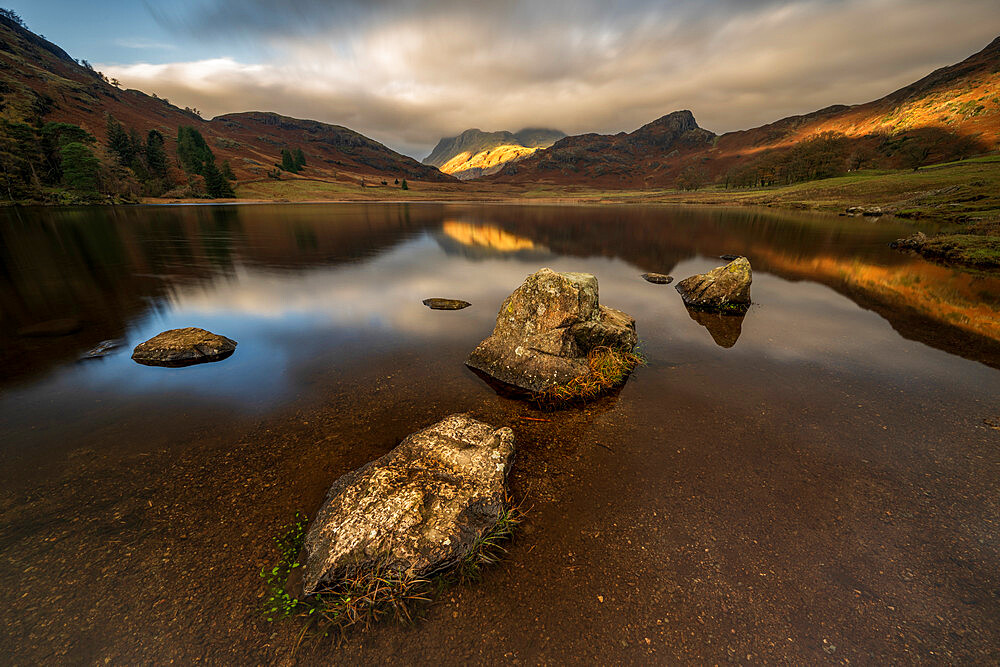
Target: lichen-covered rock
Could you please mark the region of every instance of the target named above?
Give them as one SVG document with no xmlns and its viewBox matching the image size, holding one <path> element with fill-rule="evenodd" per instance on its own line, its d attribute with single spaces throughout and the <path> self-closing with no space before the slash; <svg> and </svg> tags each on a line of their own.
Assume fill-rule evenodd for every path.
<svg viewBox="0 0 1000 667">
<path fill-rule="evenodd" d="M 553 385 L 563 384 L 589 373 L 588 355 L 594 347 L 604 346 L 631 351 L 637 342 L 634 319 L 625 313 L 599 304 L 597 278 L 587 273 L 557 273 L 544 267 L 530 277 L 502 303 L 493 334 L 479 344 L 466 361 L 469 367 L 508 386 L 531 393 L 540 392 Z"/>
<path fill-rule="evenodd" d="M 236 342 L 226 337 L 196 327 L 188 327 L 165 331 L 138 345 L 133 351 L 132 360 L 145 365 L 168 366 L 182 366 L 224 359 L 232 354 L 237 346 Z"/>
<path fill-rule="evenodd" d="M 457 413 L 404 439 L 402 443 L 384 456 L 340 477 L 332 486 L 305 539 L 306 558 L 302 584 L 304 594 L 311 594 L 367 568 L 386 567 L 398 572 L 419 576 L 453 564 L 469 553 L 478 539 L 494 527 L 507 507 L 505 484 L 514 451 L 514 435 L 510 428 L 498 428 Z"/>
<path fill-rule="evenodd" d="M 707 273 L 695 275 L 679 282 L 676 287 L 686 305 L 692 308 L 711 311 L 734 312 L 746 311 L 750 304 L 750 288 L 752 281 L 752 271 L 749 261 L 744 257 L 739 257 L 726 265 L 715 269 Z"/>
</svg>

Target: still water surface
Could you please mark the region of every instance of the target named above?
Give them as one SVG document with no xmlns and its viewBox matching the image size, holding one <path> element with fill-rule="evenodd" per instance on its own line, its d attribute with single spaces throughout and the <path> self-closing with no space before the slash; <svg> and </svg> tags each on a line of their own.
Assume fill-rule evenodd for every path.
<svg viewBox="0 0 1000 667">
<path fill-rule="evenodd" d="M 5 210 L 0 215 L 0 361 L 2 576 L 7 656 L 72 660 L 275 658 L 288 650 L 255 618 L 256 570 L 269 559 L 268 536 L 297 508 L 313 511 L 335 477 L 385 451 L 406 434 L 458 409 L 515 426 L 522 449 L 513 485 L 539 504 L 504 576 L 462 593 L 487 618 L 538 612 L 538 636 L 525 636 L 499 622 L 478 653 L 454 652 L 482 633 L 474 613 L 453 631 L 454 645 L 430 649 L 459 661 L 511 655 L 549 661 L 562 652 L 599 659 L 647 660 L 658 646 L 660 658 L 815 657 L 831 655 L 824 641 L 840 643 L 842 657 L 900 657 L 914 648 L 917 633 L 953 659 L 995 656 L 1000 604 L 997 527 L 998 433 L 983 422 L 1000 415 L 1000 280 L 941 267 L 889 250 L 886 243 L 913 230 L 899 223 L 785 213 L 719 209 L 344 204 Z M 596 274 L 602 303 L 633 314 L 647 361 L 621 393 L 587 409 L 544 415 L 496 395 L 461 364 L 466 354 L 490 332 L 501 300 L 541 266 Z M 744 319 L 689 314 L 673 287 L 648 284 L 638 276 L 648 270 L 684 277 L 721 265 L 720 254 L 745 254 L 754 266 L 753 305 Z M 198 326 L 239 341 L 236 353 L 226 361 L 178 369 L 141 366 L 129 358 L 132 347 L 162 330 Z M 581 601 L 624 570 L 651 589 L 622 597 L 603 639 Z M 418 629 L 354 642 L 343 656 L 375 661 L 417 650 L 428 631 Z M 197 591 L 218 595 L 215 568 L 225 570 L 230 621 L 206 611 Z M 461 298 L 474 304 L 461 312 L 430 311 L 420 302 L 427 297 Z M 921 566 L 936 572 L 942 551 L 953 569 L 906 592 Z M 132 626 L 145 603 L 165 609 L 138 639 Z M 95 344 L 117 337 L 126 345 L 103 359 L 79 360 Z M 63 336 L 24 335 L 54 319 L 74 331 Z M 873 547 L 900 512 L 903 535 Z M 574 561 L 565 571 L 545 573 L 538 558 Z M 817 595 L 827 620 L 800 613 Z M 246 567 L 220 557 L 238 541 Z M 714 583 L 703 591 L 676 588 L 691 579 Z M 426 624 L 444 623 L 452 614 L 433 610 Z M 520 585 L 517 612 L 505 597 Z M 766 554 L 752 552 L 773 531 Z M 136 598 L 119 599 L 126 579 Z M 718 545 L 723 561 L 705 559 Z M 580 645 L 581 627 L 596 634 Z M 649 550 L 674 556 L 651 560 Z"/>
</svg>

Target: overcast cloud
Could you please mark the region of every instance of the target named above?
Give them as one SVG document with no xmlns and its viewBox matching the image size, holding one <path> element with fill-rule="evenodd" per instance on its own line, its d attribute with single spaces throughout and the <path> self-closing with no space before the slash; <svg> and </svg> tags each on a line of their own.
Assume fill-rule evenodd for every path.
<svg viewBox="0 0 1000 667">
<path fill-rule="evenodd" d="M 748 0 L 602 2 L 598 0 L 494 0 L 490 2 L 391 0 L 294 1 L 213 0 L 171 9 L 150 8 L 160 25 L 177 34 L 219 44 L 220 55 L 233 43 L 258 55 L 252 62 L 227 58 L 160 64 L 101 64 L 99 68 L 125 85 L 170 98 L 177 105 L 198 107 L 206 117 L 234 111 L 266 110 L 348 126 L 407 154 L 422 159 L 439 139 L 473 126 L 488 130 L 549 126 L 571 133 L 629 131 L 672 110 L 691 109 L 702 126 L 717 132 L 746 128 L 837 103 L 858 103 L 877 98 L 940 67 L 968 57 L 1000 34 L 997 0 L 810 0 L 799 2 Z"/>
</svg>

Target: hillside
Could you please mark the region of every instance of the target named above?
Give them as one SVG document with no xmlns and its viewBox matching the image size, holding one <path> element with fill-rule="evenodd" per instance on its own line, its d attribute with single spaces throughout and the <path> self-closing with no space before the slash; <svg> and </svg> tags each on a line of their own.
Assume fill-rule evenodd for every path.
<svg viewBox="0 0 1000 667">
<path fill-rule="evenodd" d="M 344 127 L 261 112 L 232 113 L 205 121 L 195 110 L 178 108 L 167 100 L 135 90 L 123 90 L 83 61 L 77 62 L 64 51 L 6 16 L 0 16 L 0 159 L 8 179 L 21 170 L 29 180 L 45 181 L 36 165 L 24 166 L 26 133 L 41 134 L 41 127 L 53 123 L 67 123 L 81 127 L 97 139 L 92 151 L 100 161 L 102 186 L 112 179 L 126 180 L 121 188 L 134 190 L 139 186 L 126 182 L 132 177 L 118 169 L 108 154 L 108 115 L 141 140 L 151 129 L 162 133 L 169 164 L 168 187 L 184 187 L 191 179 L 180 169 L 177 152 L 178 126 L 191 126 L 202 134 L 218 165 L 228 161 L 235 177 L 241 181 L 272 178 L 275 165 L 281 163 L 281 149 L 301 149 L 307 165 L 301 172 L 303 177 L 359 183 L 361 179 L 393 181 L 398 178 L 442 182 L 453 180 L 436 169 L 395 152 L 380 143 Z M 291 180 L 300 176 L 284 170 L 279 178 Z"/>
<path fill-rule="evenodd" d="M 943 68 L 914 83 L 872 102 L 851 106 L 832 106 L 809 114 L 785 118 L 757 128 L 727 133 L 702 142 L 659 143 L 646 141 L 650 127 L 686 112 L 678 112 L 628 134 L 606 135 L 591 134 L 568 137 L 504 169 L 493 180 L 510 183 L 527 182 L 598 185 L 604 187 L 695 187 L 712 181 L 739 186 L 771 185 L 836 175 L 861 168 L 903 168 L 988 152 L 1000 149 L 1000 37 L 978 53 L 953 66 Z M 696 128 L 693 117 L 684 122 Z"/>
<path fill-rule="evenodd" d="M 437 167 L 443 172 L 464 180 L 496 173 L 506 164 L 520 160 L 541 148 L 546 148 L 567 135 L 561 131 L 539 128 L 526 128 L 514 133 L 508 131 L 484 132 L 478 129 L 469 129 L 454 137 L 442 138 L 431 153 L 423 160 L 424 164 Z"/>
</svg>

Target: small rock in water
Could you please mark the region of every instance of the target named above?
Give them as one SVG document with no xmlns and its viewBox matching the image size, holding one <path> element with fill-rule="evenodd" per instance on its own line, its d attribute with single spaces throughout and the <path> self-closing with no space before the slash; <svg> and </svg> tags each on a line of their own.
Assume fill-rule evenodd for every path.
<svg viewBox="0 0 1000 667">
<path fill-rule="evenodd" d="M 741 256 L 742 255 L 729 254 L 725 254 L 718 257 L 721 259 L 727 261 L 732 261 L 740 258 Z"/>
<path fill-rule="evenodd" d="M 340 477 L 332 486 L 306 536 L 302 593 L 309 595 L 337 583 L 343 576 L 384 566 L 396 572 L 419 576 L 459 562 L 495 526 L 507 508 L 506 477 L 514 454 L 514 434 L 510 428 L 499 428 L 456 413 L 427 428 L 410 435 L 386 455 Z"/>
<path fill-rule="evenodd" d="M 923 232 L 919 231 L 909 237 L 900 239 L 890 242 L 889 246 L 894 249 L 909 250 L 914 250 L 918 251 L 924 247 L 930 238 Z"/>
<path fill-rule="evenodd" d="M 437 298 L 429 298 L 422 301 L 423 304 L 434 310 L 458 310 L 466 308 L 471 305 L 469 302 L 455 299 Z"/>
<path fill-rule="evenodd" d="M 155 366 L 181 367 L 205 362 L 218 361 L 229 357 L 235 350 L 237 343 L 230 339 L 199 328 L 190 327 L 165 331 L 139 345 L 133 350 L 132 359 L 141 364 Z"/>
<path fill-rule="evenodd" d="M 862 216 L 871 217 L 880 217 L 883 215 L 883 211 L 881 207 L 869 207 L 853 206 L 846 209 L 846 213 L 851 216 L 858 217 Z"/>
<path fill-rule="evenodd" d="M 719 312 L 745 312 L 750 306 L 750 288 L 752 281 L 752 273 L 749 261 L 744 257 L 740 257 L 724 266 L 719 267 L 707 273 L 693 276 L 679 282 L 675 289 L 680 293 L 686 305 L 691 308 Z"/>
<path fill-rule="evenodd" d="M 645 273 L 640 276 L 648 282 L 656 284 L 668 284 L 673 281 L 673 277 L 667 274 L 655 273 Z"/>
<path fill-rule="evenodd" d="M 110 339 L 101 342 L 81 356 L 81 360 L 95 359 L 107 356 L 115 350 L 121 348 L 126 342 L 122 339 Z"/>
<path fill-rule="evenodd" d="M 24 337 L 57 337 L 66 336 L 78 332 L 82 327 L 82 322 L 76 318 L 61 318 L 42 322 L 16 330 L 18 335 Z"/>
</svg>

